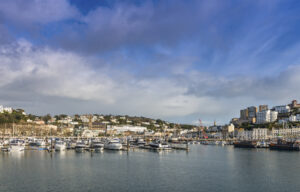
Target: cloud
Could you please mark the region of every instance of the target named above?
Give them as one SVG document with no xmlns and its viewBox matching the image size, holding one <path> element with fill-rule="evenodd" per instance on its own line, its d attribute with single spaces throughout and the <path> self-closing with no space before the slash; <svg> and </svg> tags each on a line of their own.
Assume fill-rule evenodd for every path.
<svg viewBox="0 0 300 192">
<path fill-rule="evenodd" d="M 134 47 L 153 46 L 153 44 L 161 44 L 169 46 L 175 45 L 184 39 L 188 39 L 201 35 L 206 31 L 205 27 L 206 23 L 205 19 L 217 15 L 217 11 L 222 9 L 222 2 L 212 1 L 209 3 L 202 1 L 195 1 L 185 2 L 177 0 L 173 1 L 164 1 L 155 3 L 151 1 L 146 1 L 140 4 L 126 3 L 116 3 L 109 7 L 102 7 L 100 6 L 81 16 L 78 22 L 68 25 L 64 27 L 64 33 L 60 33 L 57 37 L 57 43 L 66 49 L 76 50 L 87 53 L 95 53 L 110 50 L 114 50 L 125 47 Z"/>
<path fill-rule="evenodd" d="M 78 103 L 74 105 L 69 113 L 79 113 L 83 102 L 94 105 L 93 110 L 96 106 L 105 113 L 111 112 L 116 113 L 140 115 L 147 115 L 155 117 L 166 117 L 186 115 L 196 112 L 201 104 L 211 102 L 210 98 L 198 98 L 194 96 L 185 95 L 186 89 L 175 82 L 165 78 L 140 80 L 128 75 L 126 81 L 122 81 L 110 74 L 114 72 L 106 69 L 96 69 L 90 68 L 92 60 L 87 59 L 70 52 L 53 50 L 46 47 L 37 49 L 30 43 L 25 40 L 20 40 L 9 47 L 2 48 L 0 54 L 1 65 L 0 66 L 0 82 L 2 102 L 11 102 L 11 98 L 7 97 L 7 91 L 14 95 L 14 102 L 24 103 L 33 102 L 38 97 L 40 103 L 47 107 L 52 108 L 46 105 L 48 99 L 55 100 L 59 103 L 63 100 L 70 99 L 70 103 L 77 99 Z M 56 111 L 65 111 L 64 106 L 57 106 Z M 42 108 L 37 110 L 45 111 Z"/>
<path fill-rule="evenodd" d="M 139 115 L 169 119 L 173 121 L 192 122 L 199 118 L 208 122 L 218 121 L 227 122 L 231 117 L 238 116 L 240 108 L 261 104 L 282 104 L 298 97 L 299 71 L 299 44 L 298 9 L 282 1 L 261 1 L 257 2 L 247 1 L 237 4 L 233 1 L 222 2 L 218 1 L 145 1 L 138 3 L 115 1 L 108 6 L 98 6 L 80 14 L 80 8 L 66 0 L 56 1 L 47 1 L 31 0 L 24 2 L 18 1 L 0 2 L 0 102 L 14 106 L 23 107 L 30 112 L 47 113 L 84 113 L 88 112 Z"/>
<path fill-rule="evenodd" d="M 71 6 L 67 0 L 29 0 L 25 1 L 19 0 L 13 1 L 0 1 L 0 18 L 4 17 L 5 21 L 11 21 L 23 24 L 43 24 L 51 22 L 54 22 L 62 20 L 69 19 L 76 17 L 79 13 L 75 7 Z"/>
<path fill-rule="evenodd" d="M 252 105 L 264 104 L 267 100 L 271 103 L 289 102 L 289 100 L 297 98 L 300 93 L 297 89 L 300 79 L 298 75 L 300 71 L 299 66 L 290 67 L 277 76 L 254 78 L 242 76 L 230 78 L 196 71 L 181 73 L 175 73 L 171 76 L 155 78 L 150 77 L 138 78 L 124 71 L 119 71 L 115 75 L 115 68 L 92 68 L 95 58 L 83 57 L 75 53 L 59 50 L 54 50 L 48 47 L 38 48 L 23 39 L 9 45 L 0 47 L 0 74 L 1 102 L 19 106 L 28 106 L 27 110 L 41 113 L 49 111 L 55 113 L 65 112 L 71 114 L 89 112 L 137 115 L 141 115 L 158 118 L 163 118 L 175 121 L 192 122 L 200 117 L 204 120 L 209 121 L 217 120 L 225 122 L 238 114 L 240 108 Z M 118 75 L 123 73 L 123 76 Z"/>
</svg>

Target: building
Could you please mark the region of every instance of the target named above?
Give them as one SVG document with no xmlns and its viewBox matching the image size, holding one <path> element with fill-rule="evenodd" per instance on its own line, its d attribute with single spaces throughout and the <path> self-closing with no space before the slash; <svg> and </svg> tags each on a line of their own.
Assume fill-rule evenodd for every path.
<svg viewBox="0 0 300 192">
<path fill-rule="evenodd" d="M 289 106 L 293 109 L 299 109 L 300 108 L 300 104 L 297 103 L 297 100 L 293 100 L 291 104 Z"/>
<path fill-rule="evenodd" d="M 248 110 L 248 118 L 249 120 L 256 117 L 257 109 L 257 107 L 253 106 L 247 108 Z"/>
<path fill-rule="evenodd" d="M 107 131 L 112 131 L 112 130 L 119 134 L 121 133 L 128 132 L 140 133 L 144 133 L 147 129 L 146 127 L 138 126 L 132 126 L 128 125 L 120 126 L 109 126 L 108 124 L 107 129 Z"/>
<path fill-rule="evenodd" d="M 242 109 L 244 110 L 240 110 L 240 120 L 248 120 L 248 109 Z"/>
<path fill-rule="evenodd" d="M 298 127 L 294 128 L 290 128 L 278 129 L 273 128 L 272 131 L 272 136 L 275 137 L 281 136 L 284 137 L 299 137 L 300 135 L 300 128 Z"/>
<path fill-rule="evenodd" d="M 259 105 L 259 112 L 260 112 L 268 110 L 268 105 Z"/>
<path fill-rule="evenodd" d="M 230 133 L 234 132 L 235 126 L 233 124 L 229 124 L 231 125 L 228 125 L 228 127 L 227 131 Z"/>
<path fill-rule="evenodd" d="M 256 128 L 252 130 L 242 130 L 238 132 L 237 138 L 240 140 L 264 140 L 269 138 L 271 134 L 270 133 L 267 128 Z"/>
<path fill-rule="evenodd" d="M 92 125 L 93 126 L 89 128 L 92 130 L 106 130 L 106 124 L 102 122 L 93 122 Z"/>
<path fill-rule="evenodd" d="M 276 111 L 267 110 L 265 111 L 257 112 L 256 116 L 257 120 L 256 118 L 256 123 L 259 124 L 274 122 L 277 120 L 278 112 Z"/>
<path fill-rule="evenodd" d="M 3 110 L 3 112 L 12 113 L 13 111 L 14 110 L 10 107 L 4 107 Z"/>
<path fill-rule="evenodd" d="M 222 134 L 223 138 L 232 137 L 234 136 L 235 127 L 234 124 L 230 123 L 232 124 L 226 125 L 224 126 L 222 130 Z"/>
<path fill-rule="evenodd" d="M 293 115 L 292 114 L 289 118 L 289 121 L 292 122 L 296 122 L 297 120 L 297 116 Z"/>
<path fill-rule="evenodd" d="M 10 107 L 3 107 L 1 104 L 0 106 L 0 113 L 5 113 L 3 112 L 12 113 L 13 111 L 14 110 Z"/>
<path fill-rule="evenodd" d="M 255 140 L 264 140 L 269 138 L 269 132 L 267 128 L 255 128 L 254 130 L 253 128 L 252 135 L 252 139 Z"/>
<path fill-rule="evenodd" d="M 286 105 L 282 105 L 280 106 L 276 106 L 275 105 L 274 110 L 281 114 L 282 113 L 286 113 L 290 112 L 290 106 Z"/>
</svg>

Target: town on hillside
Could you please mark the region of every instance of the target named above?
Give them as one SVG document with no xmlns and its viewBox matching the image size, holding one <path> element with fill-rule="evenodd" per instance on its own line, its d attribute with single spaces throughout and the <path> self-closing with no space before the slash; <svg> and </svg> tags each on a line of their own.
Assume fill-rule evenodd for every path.
<svg viewBox="0 0 300 192">
<path fill-rule="evenodd" d="M 0 106 L 0 136 L 42 136 L 83 137 L 114 136 L 120 136 L 139 135 L 157 137 L 177 137 L 193 139 L 205 139 L 209 138 L 216 139 L 232 139 L 247 140 L 270 139 L 280 136 L 285 137 L 296 137 L 300 136 L 300 105 L 294 99 L 290 104 L 277 106 L 269 108 L 268 105 L 252 106 L 240 110 L 240 118 L 232 118 L 229 124 L 223 125 L 217 125 L 216 122 L 210 126 L 203 126 L 200 121 L 200 125 L 191 125 L 171 123 L 160 119 L 154 119 L 143 117 L 134 117 L 126 115 L 107 115 L 91 114 L 75 115 L 71 116 L 63 114 L 52 116 L 48 114 L 44 116 L 40 116 L 28 114 L 22 109 L 14 109 L 10 107 L 6 107 Z"/>
</svg>

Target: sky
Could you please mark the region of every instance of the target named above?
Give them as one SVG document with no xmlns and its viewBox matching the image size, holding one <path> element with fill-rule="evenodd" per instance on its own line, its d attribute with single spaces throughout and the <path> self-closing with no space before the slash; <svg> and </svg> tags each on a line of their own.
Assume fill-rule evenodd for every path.
<svg viewBox="0 0 300 192">
<path fill-rule="evenodd" d="M 219 124 L 227 123 L 234 117 L 239 117 L 240 109 L 261 104 L 276 105 L 288 104 L 294 99 L 300 100 L 300 1 L 294 0 L 230 0 L 226 1 L 216 0 L 130 0 L 0 0 L 0 105 L 24 109 L 29 113 L 41 115 L 49 114 L 80 114 L 89 113 L 142 116 L 163 119 L 172 122 L 195 124 L 200 118 L 207 126 L 215 121 Z"/>
</svg>

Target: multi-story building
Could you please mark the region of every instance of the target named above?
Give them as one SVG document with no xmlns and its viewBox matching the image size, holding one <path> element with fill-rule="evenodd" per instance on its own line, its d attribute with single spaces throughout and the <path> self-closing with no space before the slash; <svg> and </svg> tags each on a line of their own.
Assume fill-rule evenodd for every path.
<svg viewBox="0 0 300 192">
<path fill-rule="evenodd" d="M 267 128 L 256 128 L 252 130 L 247 130 L 239 131 L 237 137 L 238 139 L 243 140 L 261 140 L 268 139 L 270 137 L 270 133 Z"/>
<path fill-rule="evenodd" d="M 276 111 L 267 110 L 265 111 L 257 112 L 257 115 L 256 113 L 257 118 L 256 123 L 259 124 L 267 123 L 271 122 L 275 122 L 277 120 L 278 112 Z"/>
<path fill-rule="evenodd" d="M 242 109 L 244 110 L 240 110 L 240 120 L 248 120 L 248 109 Z"/>
<path fill-rule="evenodd" d="M 116 133 L 130 132 L 141 133 L 145 132 L 148 129 L 145 127 L 139 126 L 135 126 L 126 125 L 122 126 L 107 126 L 107 131 L 112 131 L 112 130 L 116 131 Z"/>
<path fill-rule="evenodd" d="M 259 112 L 260 112 L 268 110 L 268 105 L 259 105 Z"/>
<path fill-rule="evenodd" d="M 275 137 L 281 136 L 286 137 L 299 137 L 300 135 L 300 128 L 298 127 L 294 128 L 289 128 L 277 129 L 273 128 L 272 131 L 272 136 Z"/>
<path fill-rule="evenodd" d="M 297 120 L 297 116 L 293 115 L 292 114 L 289 118 L 289 121 L 292 122 L 296 122 Z"/>
<path fill-rule="evenodd" d="M 255 128 L 254 130 L 253 128 L 252 139 L 255 140 L 268 139 L 269 137 L 269 132 L 267 128 Z"/>
<path fill-rule="evenodd" d="M 279 113 L 286 113 L 290 112 L 290 106 L 286 105 L 282 105 L 280 106 L 275 106 L 274 109 L 276 111 Z"/>
<path fill-rule="evenodd" d="M 248 110 L 248 119 L 255 118 L 256 116 L 257 111 L 257 107 L 253 106 L 247 108 Z"/>
</svg>

